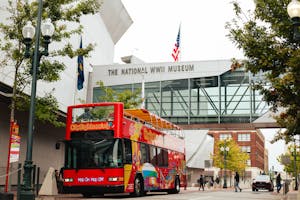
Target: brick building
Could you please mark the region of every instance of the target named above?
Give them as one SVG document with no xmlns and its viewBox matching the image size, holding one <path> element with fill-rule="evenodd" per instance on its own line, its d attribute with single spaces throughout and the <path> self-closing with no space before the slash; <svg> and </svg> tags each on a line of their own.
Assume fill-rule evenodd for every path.
<svg viewBox="0 0 300 200">
<path fill-rule="evenodd" d="M 241 148 L 241 150 L 248 153 L 250 158 L 247 162 L 248 166 L 251 167 L 258 168 L 259 170 L 267 172 L 268 170 L 268 158 L 267 151 L 265 148 L 265 139 L 262 133 L 258 130 L 210 130 L 207 135 L 211 135 L 214 139 L 214 144 L 220 140 L 222 140 L 228 138 L 232 138 Z"/>
</svg>

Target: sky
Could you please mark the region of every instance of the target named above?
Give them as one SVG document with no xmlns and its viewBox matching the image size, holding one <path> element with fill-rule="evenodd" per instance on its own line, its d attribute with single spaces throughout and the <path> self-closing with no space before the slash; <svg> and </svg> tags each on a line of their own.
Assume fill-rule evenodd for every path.
<svg viewBox="0 0 300 200">
<path fill-rule="evenodd" d="M 115 57 L 114 62 L 118 63 L 122 63 L 120 58 L 124 56 L 135 55 L 146 63 L 169 62 L 173 62 L 172 53 L 175 44 L 179 26 L 181 26 L 181 46 L 180 61 L 193 61 L 214 60 L 238 58 L 243 58 L 243 52 L 237 49 L 227 36 L 228 32 L 225 28 L 226 22 L 230 22 L 235 17 L 231 2 L 234 0 L 219 0 L 211 1 L 189 0 L 122 0 L 124 5 L 132 19 L 133 23 L 118 42 L 115 47 Z M 282 171 L 283 167 L 278 163 L 276 159 L 285 149 L 283 142 L 279 142 L 272 145 L 269 142 L 277 131 L 273 129 L 264 129 L 262 131 L 266 139 L 266 147 L 269 151 L 269 169 L 273 166 L 276 171 Z M 239 0 L 244 13 L 253 7 L 253 0 Z"/>
<path fill-rule="evenodd" d="M 234 17 L 233 7 L 230 0 L 204 1 L 193 0 L 121 0 L 134 22 L 116 45 L 115 58 L 115 62 L 121 62 L 120 57 L 134 54 L 146 62 L 172 62 L 171 53 L 175 43 L 180 23 L 181 25 L 181 61 L 193 61 L 219 59 L 230 59 L 234 57 L 239 58 L 243 55 L 226 36 L 228 32 L 225 28 L 225 23 L 231 21 Z M 252 0 L 243 0 L 241 4 L 245 12 L 253 6 Z"/>
<path fill-rule="evenodd" d="M 272 169 L 272 166 L 274 166 L 274 171 L 283 171 L 283 165 L 282 165 L 277 161 L 277 157 L 282 154 L 285 150 L 286 149 L 284 141 L 279 141 L 274 144 L 272 144 L 269 142 L 273 139 L 274 135 L 279 129 L 261 129 L 261 131 L 263 134 L 265 138 L 265 148 L 267 148 L 269 153 L 268 155 L 269 157 L 269 169 Z"/>
</svg>

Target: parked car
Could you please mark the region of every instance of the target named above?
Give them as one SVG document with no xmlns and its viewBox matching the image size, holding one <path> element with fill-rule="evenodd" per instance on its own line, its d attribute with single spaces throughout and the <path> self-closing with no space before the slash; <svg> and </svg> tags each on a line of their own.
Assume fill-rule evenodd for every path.
<svg viewBox="0 0 300 200">
<path fill-rule="evenodd" d="M 252 187 L 252 191 L 264 190 L 273 191 L 274 191 L 274 186 L 272 181 L 269 175 L 259 175 L 253 180 Z"/>
</svg>

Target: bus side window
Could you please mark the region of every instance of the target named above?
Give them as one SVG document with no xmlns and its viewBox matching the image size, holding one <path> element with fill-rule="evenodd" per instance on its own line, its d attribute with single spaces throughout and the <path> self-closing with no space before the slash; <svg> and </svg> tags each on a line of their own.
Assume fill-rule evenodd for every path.
<svg viewBox="0 0 300 200">
<path fill-rule="evenodd" d="M 157 162 L 158 166 L 163 166 L 163 160 L 162 149 L 158 147 L 156 148 L 157 150 L 157 160 L 158 164 Z"/>
<path fill-rule="evenodd" d="M 125 161 L 124 163 L 128 164 L 132 163 L 132 152 L 131 141 L 126 139 L 124 141 L 124 149 L 125 157 Z"/>
<path fill-rule="evenodd" d="M 156 147 L 152 146 L 150 146 L 150 163 L 155 166 L 157 165 L 157 160 Z"/>
<path fill-rule="evenodd" d="M 158 162 L 158 166 L 164 167 L 168 167 L 168 151 L 166 149 L 158 148 L 157 149 L 157 154 Z"/>
<path fill-rule="evenodd" d="M 149 146 L 146 144 L 142 143 L 140 144 L 141 156 L 141 164 L 146 163 L 150 162 L 149 161 Z"/>
<path fill-rule="evenodd" d="M 163 166 L 168 167 L 168 150 L 164 149 L 162 149 L 163 157 Z"/>
</svg>

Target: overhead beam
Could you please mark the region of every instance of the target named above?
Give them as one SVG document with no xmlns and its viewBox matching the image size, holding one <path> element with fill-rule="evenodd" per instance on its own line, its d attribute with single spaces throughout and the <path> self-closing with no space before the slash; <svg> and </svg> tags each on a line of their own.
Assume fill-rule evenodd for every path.
<svg viewBox="0 0 300 200">
<path fill-rule="evenodd" d="M 277 123 L 273 122 L 269 122 L 271 123 L 231 123 L 219 124 L 215 123 L 199 124 L 182 124 L 178 125 L 183 129 L 186 130 L 197 129 L 201 129 L 220 130 L 246 130 L 252 129 L 252 130 L 264 128 L 280 128 L 280 127 Z"/>
</svg>

